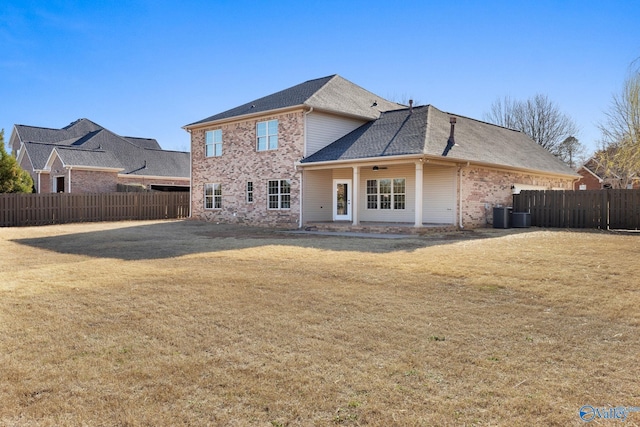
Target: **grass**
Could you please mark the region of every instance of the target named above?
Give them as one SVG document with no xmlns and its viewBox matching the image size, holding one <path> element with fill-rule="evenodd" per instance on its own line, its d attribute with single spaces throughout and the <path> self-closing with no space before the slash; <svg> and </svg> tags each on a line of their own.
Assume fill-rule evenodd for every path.
<svg viewBox="0 0 640 427">
<path fill-rule="evenodd" d="M 640 406 L 639 328 L 640 324 L 640 243 L 637 236 L 612 233 L 535 230 L 484 230 L 392 240 L 300 235 L 187 221 L 165 222 L 82 224 L 0 230 L 0 426 L 32 426 L 84 425 L 99 426 L 217 425 L 296 426 L 358 425 L 455 426 L 582 425 L 578 412 L 584 404 L 596 407 Z M 640 413 L 630 413 L 624 425 L 640 425 Z"/>
</svg>

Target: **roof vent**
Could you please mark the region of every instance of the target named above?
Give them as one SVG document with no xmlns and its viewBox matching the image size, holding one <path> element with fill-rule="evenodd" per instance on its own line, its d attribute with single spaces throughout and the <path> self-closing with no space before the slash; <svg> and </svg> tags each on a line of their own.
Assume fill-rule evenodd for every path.
<svg viewBox="0 0 640 427">
<path fill-rule="evenodd" d="M 411 115 L 413 108 L 413 100 L 411 99 L 409 99 L 409 111 Z"/>
<path fill-rule="evenodd" d="M 450 117 L 450 135 L 448 140 L 445 149 L 442 154 L 442 156 L 446 157 L 451 149 L 455 146 L 458 146 L 455 142 L 454 135 L 454 129 L 456 122 L 456 118 L 454 117 Z"/>
</svg>

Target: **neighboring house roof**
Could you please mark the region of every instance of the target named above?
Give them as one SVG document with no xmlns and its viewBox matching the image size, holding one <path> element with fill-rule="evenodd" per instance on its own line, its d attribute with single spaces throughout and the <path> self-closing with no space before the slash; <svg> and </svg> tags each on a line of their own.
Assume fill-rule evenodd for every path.
<svg viewBox="0 0 640 427">
<path fill-rule="evenodd" d="M 54 148 L 65 165 L 70 166 L 117 169 L 123 174 L 165 177 L 189 177 L 190 165 L 190 156 L 188 152 L 182 152 L 161 150 L 156 140 L 150 138 L 122 137 L 87 119 L 80 119 L 61 129 L 51 129 L 20 125 L 15 126 L 16 132 L 35 170 L 45 170 Z"/>
<path fill-rule="evenodd" d="M 557 174 L 577 176 L 577 174 L 548 151 L 533 141 L 524 133 L 442 111 L 430 105 L 381 113 L 380 119 L 369 122 L 301 161 L 302 164 L 362 159 L 404 155 L 422 155 L 442 157 L 448 142 L 451 127 L 449 118 L 456 117 L 454 138 L 456 143 L 445 158 L 530 170 L 542 171 Z"/>
<path fill-rule="evenodd" d="M 582 170 L 591 175 L 595 178 L 601 183 L 604 181 L 603 177 L 599 176 L 596 172 L 597 171 L 590 169 L 593 165 L 591 162 L 591 167 L 587 165 L 589 165 L 592 159 L 591 159 L 577 169 L 579 174 L 581 170 Z"/>
<path fill-rule="evenodd" d="M 53 149 L 47 162 L 48 169 L 50 168 L 55 156 L 59 157 L 64 166 L 71 167 L 76 167 L 96 169 L 108 169 L 120 171 L 123 169 L 121 164 L 112 153 L 101 150 L 88 150 L 58 146 Z"/>
<path fill-rule="evenodd" d="M 185 128 L 226 119 L 286 108 L 300 106 L 372 120 L 379 117 L 380 112 L 403 108 L 402 105 L 389 101 L 368 91 L 337 75 L 332 75 L 325 77 L 307 81 L 292 87 L 252 101 L 242 105 L 185 126 Z"/>
</svg>

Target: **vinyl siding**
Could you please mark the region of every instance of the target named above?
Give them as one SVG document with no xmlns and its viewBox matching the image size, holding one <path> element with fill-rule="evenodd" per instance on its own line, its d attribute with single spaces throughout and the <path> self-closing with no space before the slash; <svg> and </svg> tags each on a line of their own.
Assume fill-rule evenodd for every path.
<svg viewBox="0 0 640 427">
<path fill-rule="evenodd" d="M 356 129 L 366 122 L 366 121 L 318 112 L 312 112 L 306 115 L 306 138 L 305 157 L 308 157 L 338 139 Z"/>
<path fill-rule="evenodd" d="M 423 223 L 446 224 L 455 224 L 456 200 L 456 169 L 452 167 L 432 166 L 425 166 L 423 172 L 423 177 L 424 181 L 423 188 Z"/>
<path fill-rule="evenodd" d="M 361 221 L 385 222 L 408 222 L 413 223 L 415 219 L 415 164 L 406 165 L 388 166 L 388 168 L 374 171 L 370 168 L 362 168 L 360 173 L 358 209 L 359 207 L 359 217 Z M 373 179 L 382 179 L 385 178 L 405 178 L 405 210 L 397 210 L 367 209 L 367 204 L 366 181 Z"/>
<path fill-rule="evenodd" d="M 332 221 L 332 170 L 320 170 L 318 171 L 305 171 L 303 178 L 303 195 L 304 199 L 303 208 L 303 218 L 305 222 L 324 221 Z"/>
</svg>

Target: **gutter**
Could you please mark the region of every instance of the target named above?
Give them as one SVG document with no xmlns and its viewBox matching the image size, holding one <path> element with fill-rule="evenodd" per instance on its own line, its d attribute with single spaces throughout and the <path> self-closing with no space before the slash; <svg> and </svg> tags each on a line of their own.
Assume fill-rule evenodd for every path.
<svg viewBox="0 0 640 427">
<path fill-rule="evenodd" d="M 235 116 L 217 119 L 218 120 L 212 120 L 205 122 L 197 122 L 183 126 L 182 129 L 189 131 L 201 128 L 205 128 L 215 124 L 215 125 L 219 125 L 227 123 L 246 121 L 253 118 L 260 117 L 264 117 L 270 115 L 276 115 L 291 111 L 298 110 L 305 107 L 304 104 L 294 106 L 290 106 L 276 109 L 260 111 L 258 112 Z"/>
<path fill-rule="evenodd" d="M 303 181 L 304 175 L 302 170 L 300 170 L 300 176 L 299 183 L 300 187 L 299 194 L 299 204 L 300 208 L 299 217 L 299 228 L 302 228 L 303 224 Z M 312 106 L 308 111 L 304 112 L 304 124 L 303 122 L 304 130 L 304 139 L 303 156 L 306 157 L 308 144 L 307 141 L 308 134 L 307 127 L 307 116 L 315 110 Z M 297 162 L 294 162 L 294 171 L 298 171 Z"/>
<path fill-rule="evenodd" d="M 330 169 L 333 165 L 337 165 L 358 163 L 364 166 L 398 163 L 399 165 L 403 161 L 424 159 L 426 162 L 435 161 L 443 165 L 448 164 L 454 166 L 458 164 L 464 164 L 490 168 L 498 170 L 513 171 L 528 173 L 536 175 L 541 175 L 575 179 L 580 176 L 576 174 L 565 174 L 556 172 L 514 167 L 483 162 L 476 162 L 461 158 L 445 157 L 435 155 L 413 154 L 405 155 L 374 157 L 326 161 L 307 163 L 296 162 L 296 167 L 311 169 Z"/>
</svg>

